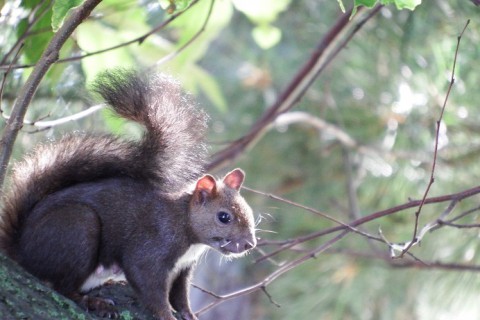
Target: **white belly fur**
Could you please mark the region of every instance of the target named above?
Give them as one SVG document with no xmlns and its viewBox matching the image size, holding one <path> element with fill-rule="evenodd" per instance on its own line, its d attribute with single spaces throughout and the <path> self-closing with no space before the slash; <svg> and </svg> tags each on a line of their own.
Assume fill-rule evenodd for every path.
<svg viewBox="0 0 480 320">
<path fill-rule="evenodd" d="M 190 266 L 198 260 L 202 254 L 206 251 L 208 247 L 206 245 L 200 244 L 195 244 L 190 246 L 188 250 L 178 259 L 174 267 L 171 271 L 169 275 L 170 278 L 175 277 L 181 270 L 186 268 Z"/>
<path fill-rule="evenodd" d="M 117 282 L 122 281 L 126 281 L 125 275 L 118 265 L 114 265 L 109 268 L 105 268 L 103 265 L 99 265 L 93 273 L 86 280 L 81 287 L 81 292 L 86 292 L 103 284 L 109 281 Z M 175 265 L 169 274 L 170 278 L 174 277 L 182 270 L 196 262 L 203 253 L 205 252 L 208 247 L 202 244 L 194 244 L 178 259 Z"/>
<path fill-rule="evenodd" d="M 109 281 L 117 282 L 122 281 L 126 281 L 125 275 L 118 265 L 114 265 L 109 268 L 105 268 L 103 265 L 99 265 L 93 273 L 86 280 L 81 287 L 80 292 L 86 292 L 103 284 Z"/>
</svg>

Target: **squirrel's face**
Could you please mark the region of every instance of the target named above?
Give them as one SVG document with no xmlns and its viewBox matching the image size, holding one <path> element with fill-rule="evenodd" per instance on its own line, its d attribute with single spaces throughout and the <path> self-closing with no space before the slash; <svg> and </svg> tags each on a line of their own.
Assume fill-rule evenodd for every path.
<svg viewBox="0 0 480 320">
<path fill-rule="evenodd" d="M 233 256 L 240 256 L 256 246 L 255 229 L 253 213 L 249 206 L 240 194 L 239 191 L 244 178 L 244 173 L 239 168 L 227 174 L 222 180 L 215 180 L 212 176 L 207 175 L 198 180 L 190 203 L 190 223 L 192 228 L 200 242 L 204 243 L 226 255 Z"/>
</svg>

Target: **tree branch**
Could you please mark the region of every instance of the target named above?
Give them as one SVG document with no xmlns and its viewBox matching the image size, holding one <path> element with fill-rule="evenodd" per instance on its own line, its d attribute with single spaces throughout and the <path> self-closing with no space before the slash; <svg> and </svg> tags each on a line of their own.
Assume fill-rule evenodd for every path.
<svg viewBox="0 0 480 320">
<path fill-rule="evenodd" d="M 157 26 L 146 33 L 140 36 L 125 42 L 100 50 L 62 59 L 58 59 L 55 63 L 64 63 L 69 62 L 76 61 L 92 56 L 108 52 L 137 43 L 142 44 L 147 38 L 156 33 L 164 28 L 174 20 L 187 11 L 192 7 L 200 1 L 198 0 L 193 0 L 186 8 L 172 15 L 166 20 Z M 17 69 L 33 67 L 36 65 L 16 65 L 11 67 L 13 69 Z M 7 66 L 0 64 L 0 70 L 10 68 Z"/>
<path fill-rule="evenodd" d="M 83 4 L 73 10 L 71 14 L 65 21 L 63 25 L 53 37 L 33 71 L 20 91 L 10 117 L 4 129 L 0 142 L 0 189 L 2 189 L 6 174 L 7 168 L 13 148 L 13 146 L 19 131 L 23 125 L 23 120 L 27 109 L 41 81 L 52 64 L 58 60 L 59 56 L 59 52 L 65 42 L 82 21 L 88 17 L 93 9 L 102 1 L 100 0 L 86 0 Z"/>
<path fill-rule="evenodd" d="M 380 10 L 382 6 L 377 6 L 356 23 L 352 25 L 351 20 L 351 10 L 340 16 L 336 23 L 330 30 L 321 40 L 311 55 L 310 59 L 302 66 L 292 80 L 279 96 L 275 103 L 253 124 L 250 130 L 247 134 L 233 142 L 229 146 L 215 154 L 212 161 L 208 166 L 207 170 L 211 170 L 227 161 L 235 158 L 240 154 L 262 135 L 269 124 L 280 114 L 292 108 L 303 96 L 308 89 L 319 75 L 335 57 L 347 44 L 364 24 Z M 338 44 L 334 42 L 342 34 L 346 32 L 345 30 L 350 30 Z M 356 18 L 360 16 L 357 12 Z"/>
<path fill-rule="evenodd" d="M 400 212 L 407 209 L 417 207 L 422 203 L 426 204 L 439 203 L 450 201 L 460 201 L 466 198 L 468 198 L 474 195 L 480 194 L 480 185 L 457 193 L 418 200 L 413 200 L 403 204 L 387 209 L 379 211 L 347 223 L 348 226 L 341 225 L 325 229 L 305 235 L 301 237 L 279 241 L 260 242 L 258 245 L 265 245 L 274 244 L 281 247 L 262 257 L 262 260 L 269 258 L 281 252 L 291 248 L 297 245 L 323 236 L 354 227 L 373 221 L 386 216 Z"/>
<path fill-rule="evenodd" d="M 455 81 L 455 72 L 457 60 L 458 53 L 460 45 L 461 39 L 464 33 L 470 22 L 470 20 L 468 20 L 460 34 L 457 38 L 457 44 L 454 56 L 453 64 L 450 81 L 448 88 L 441 110 L 439 117 L 436 123 L 436 127 L 435 142 L 433 159 L 430 178 L 429 182 L 423 196 L 422 202 L 420 204 L 417 211 L 415 213 L 415 219 L 414 230 L 413 234 L 412 239 L 398 257 L 402 258 L 405 253 L 414 245 L 419 242 L 417 236 L 418 230 L 419 218 L 424 204 L 435 178 L 435 172 L 437 160 L 440 129 L 441 123 L 446 106 L 450 93 Z"/>
<path fill-rule="evenodd" d="M 276 270 L 266 277 L 261 281 L 251 286 L 226 295 L 218 295 L 220 298 L 206 306 L 197 312 L 198 315 L 204 313 L 219 304 L 225 301 L 241 296 L 252 293 L 259 290 L 265 290 L 266 287 L 279 277 L 295 268 L 296 267 L 311 259 L 317 257 L 321 253 L 326 250 L 345 237 L 351 231 L 346 230 L 314 249 L 296 259 L 289 262 L 285 264 Z"/>
</svg>

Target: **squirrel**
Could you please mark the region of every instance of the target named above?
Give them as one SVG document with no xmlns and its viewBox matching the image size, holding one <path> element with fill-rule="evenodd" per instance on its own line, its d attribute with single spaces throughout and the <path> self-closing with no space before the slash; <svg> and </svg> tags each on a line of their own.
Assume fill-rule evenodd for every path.
<svg viewBox="0 0 480 320">
<path fill-rule="evenodd" d="M 235 169 L 219 180 L 204 172 L 208 149 L 205 140 L 208 116 L 181 89 L 178 83 L 166 75 L 141 72 L 127 69 L 114 69 L 100 74 L 93 83 L 93 91 L 99 94 L 117 115 L 143 125 L 146 129 L 142 138 L 138 140 L 122 139 L 112 135 L 81 134 L 64 136 L 55 143 L 41 145 L 31 154 L 14 166 L 9 192 L 4 195 L 0 227 L 0 246 L 6 254 L 32 274 L 84 308 L 103 317 L 119 317 L 110 299 L 88 296 L 88 291 L 108 281 L 128 281 L 145 307 L 151 311 L 156 319 L 173 320 L 172 307 L 183 320 L 197 319 L 189 305 L 189 280 L 199 257 L 210 248 L 232 257 L 240 256 L 256 246 L 255 223 L 252 210 L 239 192 L 245 177 L 242 169 Z"/>
</svg>

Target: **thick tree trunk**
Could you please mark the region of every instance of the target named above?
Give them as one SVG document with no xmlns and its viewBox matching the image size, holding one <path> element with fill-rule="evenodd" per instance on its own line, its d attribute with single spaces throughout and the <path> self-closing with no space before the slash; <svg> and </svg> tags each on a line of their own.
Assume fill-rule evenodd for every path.
<svg viewBox="0 0 480 320">
<path fill-rule="evenodd" d="M 15 262 L 0 254 L 0 319 L 5 320 L 29 319 L 34 320 L 51 320 L 53 319 L 78 320 L 100 319 L 78 307 L 74 302 L 62 296 L 40 282 L 21 268 Z M 138 302 L 129 285 L 116 284 L 114 285 L 107 285 L 95 290 L 89 294 L 98 295 L 114 300 L 120 314 L 120 319 L 143 320 L 152 319 L 152 317 Z"/>
</svg>

